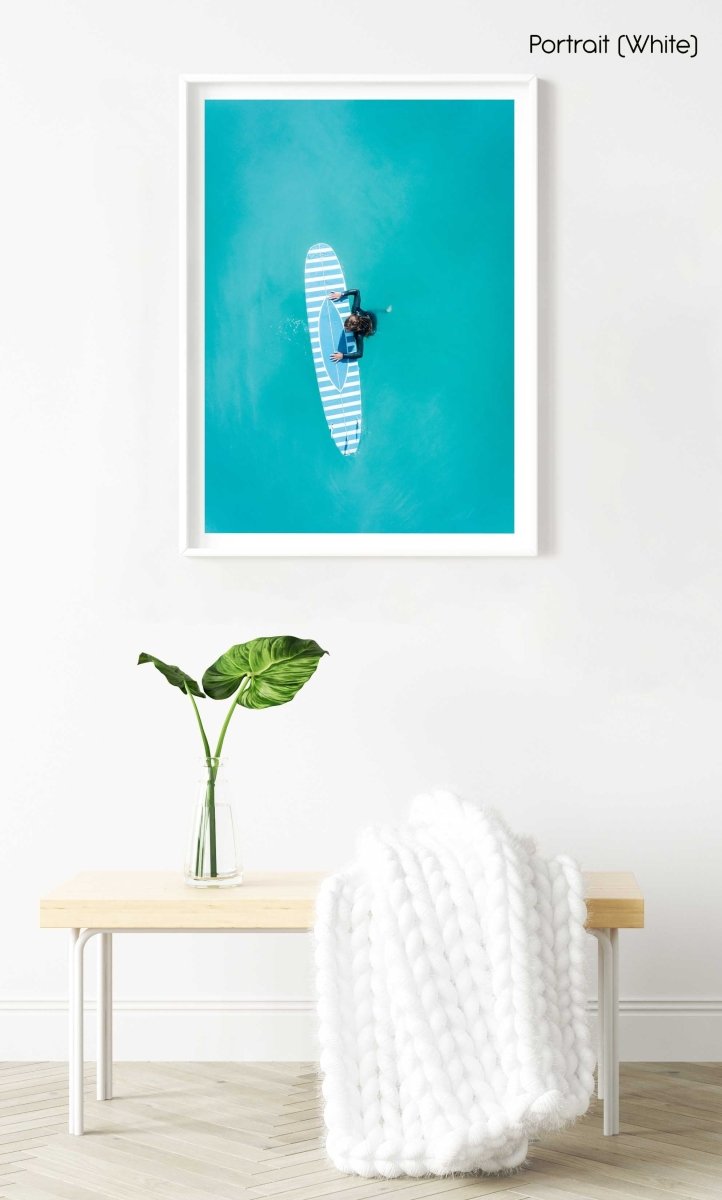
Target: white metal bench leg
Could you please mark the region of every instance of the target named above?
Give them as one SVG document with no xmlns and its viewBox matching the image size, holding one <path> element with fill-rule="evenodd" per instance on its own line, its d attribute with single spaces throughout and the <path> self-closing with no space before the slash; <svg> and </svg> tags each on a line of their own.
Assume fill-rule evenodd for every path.
<svg viewBox="0 0 722 1200">
<path fill-rule="evenodd" d="M 86 942 L 98 931 L 90 929 L 70 929 L 69 983 L 69 1134 L 79 1135 L 84 1132 L 84 953 Z"/>
<path fill-rule="evenodd" d="M 599 948 L 598 962 L 599 966 L 599 1026 L 600 1048 L 598 1067 L 598 1095 L 603 1098 L 603 1131 L 606 1136 L 619 1134 L 619 1071 L 618 1046 L 618 929 L 601 929 L 592 931 L 597 939 Z"/>
<path fill-rule="evenodd" d="M 84 949 L 87 938 L 87 930 L 71 930 L 70 982 L 70 1026 L 71 1030 L 69 1072 L 69 1134 L 79 1134 L 83 1132 L 84 1018 Z"/>
<path fill-rule="evenodd" d="M 598 967 L 597 984 L 597 1040 L 598 1044 L 597 1063 L 597 1095 L 600 1100 L 604 1100 L 604 1047 L 605 1043 L 604 1026 L 605 1013 L 604 1008 L 604 951 L 601 941 L 597 938 L 597 963 Z"/>
<path fill-rule="evenodd" d="M 76 1054 L 75 1038 L 76 1034 L 75 962 L 75 952 L 80 930 L 72 927 L 69 931 L 68 991 L 69 998 L 68 1011 L 68 1087 L 69 1105 L 68 1126 L 70 1134 L 74 1134 L 76 1078 L 75 1070 Z M 82 1066 L 81 1068 L 81 1088 L 82 1086 Z"/>
<path fill-rule="evenodd" d="M 96 1092 L 98 1101 L 112 1099 L 112 933 L 103 931 L 99 936 L 98 955 L 97 1027 L 97 1059 Z"/>
<path fill-rule="evenodd" d="M 614 1071 L 613 1084 L 613 1123 L 612 1134 L 620 1134 L 620 1110 L 619 1051 L 619 931 L 616 927 L 609 930 L 612 953 L 612 998 L 611 1002 L 613 1025 L 612 1033 L 613 1051 L 613 1067 Z"/>
</svg>

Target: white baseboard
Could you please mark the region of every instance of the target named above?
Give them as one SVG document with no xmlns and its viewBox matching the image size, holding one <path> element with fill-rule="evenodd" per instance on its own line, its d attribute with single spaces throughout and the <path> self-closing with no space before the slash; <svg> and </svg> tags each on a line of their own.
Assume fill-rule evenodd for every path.
<svg viewBox="0 0 722 1200">
<path fill-rule="evenodd" d="M 306 998 L 254 998 L 118 999 L 114 1004 L 114 1056 L 117 1061 L 306 1061 L 318 1058 L 314 1002 Z M 49 999 L 30 1001 L 0 1001 L 0 1060 L 63 1060 L 67 1055 L 67 1002 Z M 86 1058 L 95 1059 L 95 1031 L 94 1004 L 85 1004 Z"/>
<path fill-rule="evenodd" d="M 318 1058 L 314 1002 L 308 998 L 252 997 L 248 998 L 126 999 L 115 1003 L 114 1053 L 118 1061 L 306 1061 Z M 620 1055 L 623 1061 L 722 1061 L 722 999 L 643 998 L 620 1000 Z M 63 1060 L 66 1056 L 67 1034 L 67 1004 L 61 999 L 26 1000 L 0 1000 L 0 1060 Z M 86 1055 L 89 1060 L 95 1057 L 95 1024 L 92 1005 L 88 1005 L 86 1021 Z M 595 1013 L 596 1003 L 590 1000 L 590 1013 Z"/>
<path fill-rule="evenodd" d="M 620 1060 L 631 1062 L 657 1062 L 661 1061 L 700 1062 L 722 1061 L 722 999 L 670 998 L 633 998 L 620 1000 Z M 590 1001 L 589 1010 L 596 1017 L 597 1001 Z"/>
</svg>

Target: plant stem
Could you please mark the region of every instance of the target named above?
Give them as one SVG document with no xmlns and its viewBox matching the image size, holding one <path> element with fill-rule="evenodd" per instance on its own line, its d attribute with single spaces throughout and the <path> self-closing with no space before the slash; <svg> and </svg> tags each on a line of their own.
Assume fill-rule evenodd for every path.
<svg viewBox="0 0 722 1200">
<path fill-rule="evenodd" d="M 211 878 L 217 878 L 217 867 L 216 823 L 215 802 L 215 782 L 217 771 L 217 761 L 214 766 L 209 759 L 209 777 L 206 787 L 206 803 L 208 815 L 208 827 L 210 858 L 210 872 Z"/>
<path fill-rule="evenodd" d="M 215 752 L 215 756 L 211 759 L 209 751 L 207 760 L 209 769 L 209 776 L 206 788 L 206 805 L 208 816 L 208 831 L 210 854 L 210 874 L 212 878 L 217 878 L 217 862 L 215 796 L 215 784 L 220 763 L 220 758 L 225 736 L 239 697 L 244 688 L 250 686 L 250 679 L 244 679 L 234 696 L 221 729 Z"/>
<path fill-rule="evenodd" d="M 250 677 L 245 677 L 234 696 L 231 704 L 221 729 L 215 753 L 216 768 L 216 774 L 226 733 L 232 716 L 237 706 L 241 693 L 250 687 L 251 681 Z"/>
<path fill-rule="evenodd" d="M 208 841 L 210 878 L 217 878 L 217 851 L 216 832 L 215 787 L 220 761 L 220 757 L 227 729 L 241 693 L 251 685 L 251 678 L 245 677 L 235 694 L 221 729 L 214 757 L 212 756 L 210 746 L 195 699 L 186 684 L 185 689 L 192 703 L 203 743 L 208 774 L 206 785 L 204 809 L 199 822 L 199 829 L 196 850 L 195 872 L 197 879 L 202 876 L 203 871 L 206 830 Z"/>
<path fill-rule="evenodd" d="M 215 810 L 215 783 L 217 768 L 212 759 L 210 746 L 195 699 L 186 682 L 185 689 L 192 703 L 204 749 L 205 759 L 208 775 L 204 810 L 200 817 L 196 854 L 195 873 L 198 878 L 202 877 L 207 820 L 210 857 L 210 874 L 213 878 L 217 877 L 217 856 Z"/>
<path fill-rule="evenodd" d="M 202 874 L 203 864 L 203 852 L 205 833 L 206 813 L 207 811 L 205 805 L 200 815 L 195 858 L 195 874 L 196 878 L 200 878 Z"/>
<path fill-rule="evenodd" d="M 193 695 L 188 688 L 187 682 L 184 685 L 186 692 L 190 699 L 192 704 L 198 724 L 205 752 L 205 756 L 207 760 L 211 758 L 210 746 L 195 699 Z"/>
</svg>

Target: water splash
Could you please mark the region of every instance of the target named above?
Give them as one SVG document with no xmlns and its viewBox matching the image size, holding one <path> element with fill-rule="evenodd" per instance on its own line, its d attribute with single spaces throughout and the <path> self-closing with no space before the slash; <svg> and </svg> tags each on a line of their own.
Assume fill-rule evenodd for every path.
<svg viewBox="0 0 722 1200">
<path fill-rule="evenodd" d="M 290 317 L 281 321 L 278 327 L 278 332 L 281 337 L 288 342 L 295 342 L 308 335 L 308 327 L 307 322 L 300 318 Z"/>
</svg>

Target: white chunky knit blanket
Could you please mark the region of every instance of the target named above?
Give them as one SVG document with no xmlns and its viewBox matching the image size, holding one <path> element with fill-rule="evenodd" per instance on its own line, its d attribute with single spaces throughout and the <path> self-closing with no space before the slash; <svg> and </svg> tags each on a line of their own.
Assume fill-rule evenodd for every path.
<svg viewBox="0 0 722 1200">
<path fill-rule="evenodd" d="M 526 1156 L 529 1138 L 568 1122 L 586 1111 L 592 1089 L 594 1060 L 585 1011 L 584 903 L 580 873 L 570 858 L 542 858 L 532 841 L 514 836 L 496 814 L 445 792 L 416 798 L 404 827 L 374 829 L 362 836 L 356 865 L 324 881 L 319 898 L 316 928 L 316 956 L 323 1088 L 328 1154 L 338 1170 L 366 1177 L 504 1171 L 519 1165 Z"/>
</svg>

